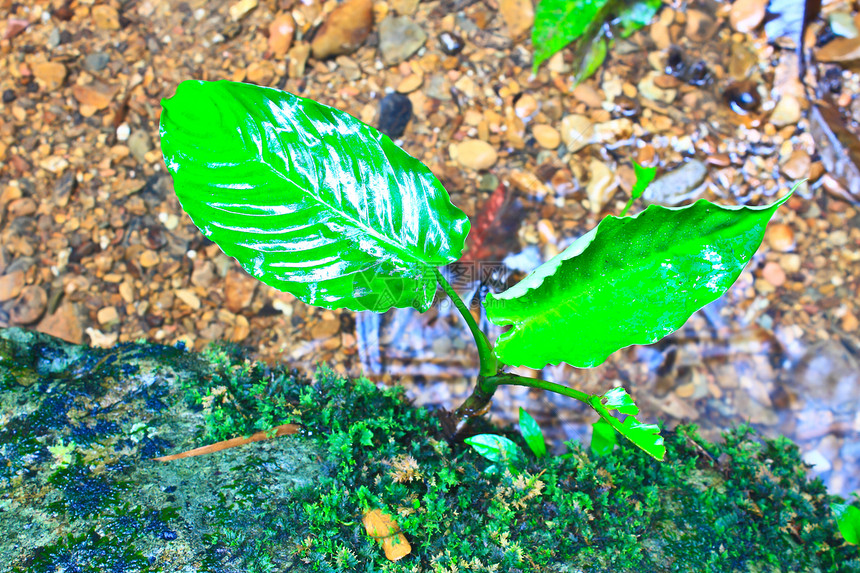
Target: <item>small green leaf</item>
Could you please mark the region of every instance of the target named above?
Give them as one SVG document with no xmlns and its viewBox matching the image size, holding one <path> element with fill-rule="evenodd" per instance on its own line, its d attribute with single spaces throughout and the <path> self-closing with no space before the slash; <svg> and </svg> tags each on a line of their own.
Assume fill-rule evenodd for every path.
<svg viewBox="0 0 860 573">
<path fill-rule="evenodd" d="M 519 420 L 520 432 L 529 447 L 536 457 L 543 457 L 547 454 L 546 446 L 543 434 L 539 426 L 532 416 L 527 413 L 523 408 L 519 408 Z"/>
<path fill-rule="evenodd" d="M 658 11 L 662 4 L 661 0 L 628 0 L 622 3 L 619 14 L 621 29 L 621 38 L 627 38 L 636 31 L 649 24 Z"/>
<path fill-rule="evenodd" d="M 532 34 L 532 44 L 535 51 L 533 69 L 535 74 L 541 63 L 566 46 L 584 34 L 609 0 L 541 0 L 537 5 L 535 12 L 535 21 Z"/>
<path fill-rule="evenodd" d="M 839 530 L 846 542 L 857 545 L 860 544 L 860 510 L 855 506 L 848 504 L 832 504 L 831 508 L 836 518 Z"/>
<path fill-rule="evenodd" d="M 640 412 L 632 399 L 623 388 L 615 388 L 601 396 L 595 396 L 590 399 L 589 403 L 601 417 L 607 423 L 637 446 L 656 459 L 662 461 L 666 451 L 663 438 L 660 434 L 659 426 L 655 424 L 645 424 L 638 421 L 635 417 Z M 615 410 L 623 414 L 628 414 L 624 421 L 620 421 L 611 414 L 609 410 Z"/>
<path fill-rule="evenodd" d="M 524 456 L 518 445 L 509 439 L 502 436 L 491 434 L 479 434 L 466 439 L 463 441 L 471 446 L 482 456 L 492 462 L 510 466 L 517 465 L 523 462 Z"/>
<path fill-rule="evenodd" d="M 593 453 L 600 455 L 605 455 L 611 453 L 617 443 L 617 433 L 610 424 L 601 418 L 601 419 L 592 424 L 592 436 L 590 448 Z"/>
<path fill-rule="evenodd" d="M 451 204 L 446 190 L 426 167 L 394 144 L 388 137 L 342 111 L 279 90 L 240 83 L 187 81 L 179 86 L 174 97 L 163 101 L 160 130 L 163 155 L 182 206 L 202 232 L 253 276 L 308 303 L 329 308 L 384 311 L 392 307 L 413 307 L 423 312 L 431 305 L 438 285 L 433 268 L 459 259 L 470 224 L 464 213 Z"/>
<path fill-rule="evenodd" d="M 771 205 L 762 207 L 724 207 L 702 200 L 687 207 L 669 208 L 653 205 L 633 217 L 607 217 L 564 251 L 536 269 L 519 283 L 499 295 L 487 295 L 486 309 L 489 320 L 499 326 L 513 326 L 497 338 L 494 353 L 503 364 L 541 369 L 550 364 L 565 362 L 576 367 L 592 367 L 600 364 L 614 351 L 635 344 L 650 344 L 678 329 L 697 310 L 721 296 L 734 282 L 760 245 L 768 222 L 778 208 L 791 194 Z"/>
<path fill-rule="evenodd" d="M 636 179 L 635 183 L 631 191 L 631 196 L 633 200 L 638 199 L 656 177 L 657 169 L 656 167 L 647 168 L 642 166 L 635 162 L 633 162 L 633 166 Z"/>
<path fill-rule="evenodd" d="M 605 38 L 599 37 L 588 43 L 587 50 L 580 64 L 579 71 L 574 78 L 577 85 L 594 74 L 604 62 L 608 51 L 608 42 Z M 583 39 L 584 43 L 588 39 Z"/>
</svg>

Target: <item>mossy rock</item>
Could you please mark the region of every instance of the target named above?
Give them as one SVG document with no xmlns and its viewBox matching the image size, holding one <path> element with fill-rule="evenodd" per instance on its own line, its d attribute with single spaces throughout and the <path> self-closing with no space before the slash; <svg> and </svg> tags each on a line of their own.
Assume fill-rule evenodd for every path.
<svg viewBox="0 0 860 573">
<path fill-rule="evenodd" d="M 746 426 L 727 434 L 725 444 L 706 443 L 689 426 L 665 433 L 668 459 L 662 464 L 626 443 L 600 458 L 571 443 L 567 455 L 525 462 L 515 473 L 487 474 L 488 462 L 461 443 L 448 444 L 434 415 L 408 404 L 399 389 L 379 389 L 367 380 L 347 380 L 322 367 L 311 380 L 285 368 L 247 361 L 238 347 L 216 346 L 201 354 L 150 344 L 125 344 L 106 351 L 75 346 L 41 334 L 0 329 L 0 524 L 0 571 L 52 572 L 215 571 L 221 572 L 308 571 L 600 571 L 803 572 L 860 570 L 857 547 L 844 543 L 830 509 L 833 500 L 819 480 L 808 481 L 796 447 L 787 440 L 761 441 Z M 363 511 L 375 507 L 393 515 L 412 547 L 410 555 L 391 563 L 360 523 Z M 151 459 L 284 424 L 300 424 L 299 434 L 261 441 L 215 453 L 163 463 Z M 522 444 L 519 436 L 499 431 Z"/>
</svg>

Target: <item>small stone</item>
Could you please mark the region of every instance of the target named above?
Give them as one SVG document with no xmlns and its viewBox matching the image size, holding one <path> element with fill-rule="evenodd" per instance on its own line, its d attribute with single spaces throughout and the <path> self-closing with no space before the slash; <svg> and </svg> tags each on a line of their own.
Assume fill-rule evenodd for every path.
<svg viewBox="0 0 860 573">
<path fill-rule="evenodd" d="M 770 123 L 777 127 L 783 127 L 789 125 L 793 125 L 797 124 L 801 117 L 801 104 L 794 96 L 788 95 L 784 95 L 777 103 L 770 117 Z"/>
<path fill-rule="evenodd" d="M 36 78 L 43 83 L 46 89 L 51 90 L 55 90 L 61 87 L 66 78 L 67 70 L 64 64 L 57 62 L 42 62 L 33 66 L 32 71 Z"/>
<path fill-rule="evenodd" d="M 326 319 L 316 322 L 311 329 L 310 334 L 313 339 L 326 339 L 332 337 L 340 331 L 341 325 L 340 320 L 335 318 L 333 319 Z"/>
<path fill-rule="evenodd" d="M 97 320 L 100 325 L 105 326 L 113 325 L 119 321 L 119 316 L 116 307 L 112 306 L 104 307 L 98 310 L 97 315 Z"/>
<path fill-rule="evenodd" d="M 290 49 L 288 54 L 289 60 L 289 66 L 288 71 L 289 77 L 294 78 L 302 77 L 304 74 L 307 61 L 311 52 L 311 46 L 306 43 L 301 43 L 296 45 L 295 45 Z"/>
<path fill-rule="evenodd" d="M 45 291 L 42 287 L 35 285 L 24 286 L 18 298 L 14 302 L 9 312 L 10 321 L 14 324 L 24 325 L 33 323 L 39 319 L 45 311 L 47 304 L 47 295 Z"/>
<path fill-rule="evenodd" d="M 766 235 L 767 241 L 769 245 L 774 251 L 781 252 L 788 252 L 793 250 L 795 245 L 794 231 L 791 227 L 785 224 L 779 223 L 770 225 L 767 230 Z"/>
<path fill-rule="evenodd" d="M 101 84 L 92 84 L 87 86 L 75 85 L 72 89 L 73 96 L 82 106 L 86 106 L 90 108 L 94 111 L 105 109 L 111 102 L 116 93 L 117 88 Z"/>
<path fill-rule="evenodd" d="M 747 33 L 754 31 L 760 25 L 764 18 L 767 10 L 768 0 L 736 0 L 732 5 L 729 15 L 730 25 L 736 32 Z"/>
<path fill-rule="evenodd" d="M 456 145 L 456 159 L 463 167 L 480 171 L 488 169 L 496 163 L 498 156 L 496 149 L 486 142 L 478 139 L 467 139 Z"/>
<path fill-rule="evenodd" d="M 823 62 L 851 62 L 860 59 L 860 36 L 853 38 L 838 38 L 834 39 L 816 51 L 816 60 Z"/>
<path fill-rule="evenodd" d="M 841 322 L 841 326 L 844 331 L 848 332 L 852 332 L 857 331 L 860 326 L 860 322 L 855 314 L 848 312 L 842 317 Z"/>
<path fill-rule="evenodd" d="M 237 315 L 234 327 L 230 338 L 232 342 L 243 342 L 250 334 L 250 324 L 246 317 L 242 315 Z"/>
<path fill-rule="evenodd" d="M 91 11 L 91 15 L 97 27 L 104 30 L 120 30 L 119 16 L 117 10 L 111 6 L 102 4 L 93 7 Z"/>
<path fill-rule="evenodd" d="M 507 27 L 510 39 L 516 42 L 525 39 L 531 31 L 534 21 L 534 8 L 531 0 L 500 0 L 499 5 L 499 10 Z"/>
<path fill-rule="evenodd" d="M 20 270 L 16 270 L 0 277 L 0 302 L 4 302 L 15 298 L 20 294 L 25 284 L 25 276 L 24 272 Z"/>
<path fill-rule="evenodd" d="M 160 259 L 158 255 L 155 251 L 147 249 L 147 250 L 142 251 L 138 260 L 139 264 L 144 268 L 150 268 L 158 264 Z"/>
<path fill-rule="evenodd" d="M 427 36 L 423 29 L 406 16 L 389 16 L 382 21 L 379 26 L 379 51 L 384 64 L 390 66 L 398 64 L 406 60 L 421 48 L 426 41 Z"/>
<path fill-rule="evenodd" d="M 817 450 L 813 450 L 803 454 L 802 459 L 804 463 L 812 467 L 812 471 L 816 473 L 823 473 L 828 471 L 833 468 L 831 462 L 824 457 L 822 453 Z"/>
<path fill-rule="evenodd" d="M 597 109 L 602 108 L 603 98 L 593 87 L 585 84 L 579 84 L 573 89 L 572 96 L 589 107 Z"/>
<path fill-rule="evenodd" d="M 592 121 L 586 116 L 577 114 L 573 114 L 564 117 L 561 122 L 561 137 L 570 153 L 575 153 L 590 143 L 594 136 L 594 127 Z"/>
<path fill-rule="evenodd" d="M 96 53 L 89 54 L 84 58 L 83 65 L 85 70 L 96 73 L 101 71 L 106 67 L 109 62 L 110 58 L 109 54 L 102 52 L 94 52 Z"/>
<path fill-rule="evenodd" d="M 533 127 L 532 131 L 535 138 L 539 145 L 545 149 L 549 149 L 553 150 L 558 148 L 561 142 L 561 137 L 558 131 L 550 125 L 542 124 L 538 124 Z"/>
<path fill-rule="evenodd" d="M 447 55 L 456 55 L 460 53 L 464 47 L 464 41 L 459 35 L 449 32 L 442 32 L 438 37 L 441 49 Z"/>
<path fill-rule="evenodd" d="M 311 47 L 313 55 L 316 59 L 323 59 L 339 55 L 353 54 L 364 42 L 372 29 L 373 21 L 372 0 L 347 0 L 332 11 L 314 37 Z"/>
<path fill-rule="evenodd" d="M 282 58 L 286 55 L 292 45 L 296 26 L 292 15 L 289 12 L 281 14 L 274 19 L 269 26 L 269 34 L 268 43 L 269 49 L 275 57 Z"/>
<path fill-rule="evenodd" d="M 762 277 L 774 287 L 779 287 L 784 285 L 786 281 L 786 274 L 779 264 L 775 262 L 768 262 L 764 267 L 762 271 Z"/>
<path fill-rule="evenodd" d="M 411 100 L 403 94 L 394 92 L 387 95 L 380 101 L 378 128 L 381 132 L 393 139 L 402 136 L 413 114 L 413 108 Z"/>
<path fill-rule="evenodd" d="M 88 327 L 86 330 L 86 334 L 90 337 L 90 345 L 99 348 L 110 348 L 114 346 L 118 340 L 119 333 L 117 332 L 104 333 L 92 327 Z"/>
<path fill-rule="evenodd" d="M 249 308 L 253 299 L 256 289 L 258 285 L 258 281 L 240 270 L 231 269 L 227 274 L 224 281 L 224 288 L 225 304 L 228 310 L 234 313 L 239 313 L 241 310 Z"/>
<path fill-rule="evenodd" d="M 140 129 L 138 129 L 131 133 L 127 144 L 132 155 L 141 163 L 145 163 L 145 156 L 152 148 L 152 143 L 149 135 L 147 131 Z"/>
<path fill-rule="evenodd" d="M 2 98 L 2 102 L 5 104 L 9 104 L 15 101 L 16 97 L 15 92 L 11 89 L 7 89 L 3 91 Z"/>
<path fill-rule="evenodd" d="M 83 341 L 83 329 L 79 318 L 73 304 L 69 302 L 63 302 L 53 314 L 45 316 L 36 327 L 38 331 L 51 335 L 76 344 L 81 344 Z"/>
<path fill-rule="evenodd" d="M 420 88 L 423 83 L 423 74 L 410 74 L 399 83 L 396 89 L 397 92 L 404 94 L 410 93 Z"/>
<path fill-rule="evenodd" d="M 391 8 L 401 15 L 410 16 L 414 14 L 417 11 L 420 0 L 390 0 L 390 4 Z"/>
<path fill-rule="evenodd" d="M 231 17 L 234 22 L 241 20 L 243 18 L 258 5 L 258 0 L 240 0 L 229 7 L 229 12 Z"/>
<path fill-rule="evenodd" d="M 781 167 L 783 173 L 789 178 L 795 180 L 801 179 L 809 177 L 812 162 L 809 154 L 802 150 L 794 150 L 786 162 Z"/>
<path fill-rule="evenodd" d="M 675 206 L 699 195 L 701 186 L 707 175 L 707 166 L 696 158 L 674 170 L 658 178 L 650 184 L 643 194 L 643 201 L 649 204 L 657 204 L 667 206 Z"/>
<path fill-rule="evenodd" d="M 195 267 L 191 275 L 191 281 L 192 285 L 204 288 L 208 288 L 214 285 L 216 280 L 215 265 L 210 261 L 204 261 L 199 263 L 195 261 Z"/>
<path fill-rule="evenodd" d="M 7 214 L 10 219 L 32 215 L 36 212 L 38 207 L 35 201 L 29 197 L 24 197 L 11 201 L 7 207 Z"/>
<path fill-rule="evenodd" d="M 677 89 L 662 89 L 655 84 L 655 80 L 662 75 L 658 72 L 651 71 L 639 82 L 637 89 L 642 96 L 650 100 L 662 103 L 669 104 L 673 102 L 677 96 Z"/>
<path fill-rule="evenodd" d="M 176 297 L 189 306 L 193 310 L 199 310 L 201 307 L 201 302 L 198 296 L 190 289 L 177 289 L 175 292 Z"/>
<path fill-rule="evenodd" d="M 685 35 L 696 43 L 701 43 L 709 40 L 717 29 L 715 21 L 712 16 L 700 10 L 688 9 L 686 13 L 687 19 L 685 27 Z"/>
<path fill-rule="evenodd" d="M 539 106 L 535 97 L 529 94 L 524 94 L 518 98 L 514 106 L 514 112 L 520 119 L 527 120 L 531 118 L 537 111 Z"/>
<path fill-rule="evenodd" d="M 591 212 L 595 214 L 600 213 L 611 198 L 618 186 L 618 183 L 614 175 L 608 166 L 597 159 L 593 159 L 590 165 L 589 170 L 590 174 L 589 181 L 586 187 L 586 195 L 589 199 Z"/>
</svg>

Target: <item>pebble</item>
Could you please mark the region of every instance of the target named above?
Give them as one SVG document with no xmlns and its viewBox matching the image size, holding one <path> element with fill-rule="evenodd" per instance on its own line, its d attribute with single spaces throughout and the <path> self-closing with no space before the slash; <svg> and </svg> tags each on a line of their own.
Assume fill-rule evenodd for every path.
<svg viewBox="0 0 860 573">
<path fill-rule="evenodd" d="M 788 252 L 794 249 L 795 244 L 794 231 L 790 226 L 780 223 L 769 225 L 766 234 L 766 239 L 768 244 L 774 251 L 781 252 Z"/>
<path fill-rule="evenodd" d="M 324 339 L 332 337 L 340 331 L 341 325 L 340 320 L 336 318 L 324 319 L 317 322 L 312 326 L 310 334 L 312 339 Z"/>
<path fill-rule="evenodd" d="M 186 304 L 193 310 L 199 310 L 201 307 L 201 302 L 199 298 L 192 289 L 178 289 L 174 291 L 177 298 Z"/>
<path fill-rule="evenodd" d="M 102 52 L 96 52 L 87 55 L 84 59 L 83 64 L 85 70 L 95 73 L 102 71 L 106 67 L 109 62 L 110 58 L 109 54 Z"/>
<path fill-rule="evenodd" d="M 809 177 L 811 166 L 811 159 L 808 153 L 803 150 L 795 150 L 781 167 L 782 172 L 790 179 L 797 180 Z"/>
<path fill-rule="evenodd" d="M 39 323 L 37 329 L 41 332 L 52 335 L 75 344 L 81 344 L 83 341 L 83 329 L 73 303 L 64 301 L 54 313 L 46 316 Z"/>
<path fill-rule="evenodd" d="M 575 153 L 590 143 L 594 136 L 594 127 L 592 122 L 587 116 L 576 114 L 571 114 L 563 118 L 560 125 L 561 129 L 561 138 L 570 153 Z"/>
<path fill-rule="evenodd" d="M 373 23 L 372 0 L 347 0 L 332 11 L 318 31 L 311 44 L 311 50 L 315 59 L 323 59 L 353 53 L 363 44 L 370 33 Z"/>
<path fill-rule="evenodd" d="M 788 95 L 784 95 L 777 103 L 769 119 L 770 123 L 777 127 L 782 127 L 797 124 L 801 117 L 801 104 L 794 96 Z"/>
<path fill-rule="evenodd" d="M 406 60 L 421 48 L 427 40 L 427 35 L 422 28 L 413 22 L 410 18 L 403 16 L 389 16 L 382 21 L 379 26 L 379 50 L 384 64 L 388 66 L 396 65 Z"/>
<path fill-rule="evenodd" d="M 116 307 L 112 306 L 108 306 L 102 308 L 97 311 L 97 320 L 100 325 L 105 326 L 113 325 L 119 321 L 119 316 Z"/>
<path fill-rule="evenodd" d="M 483 170 L 488 169 L 496 163 L 498 156 L 496 149 L 486 142 L 478 139 L 467 139 L 456 145 L 456 160 L 464 167 L 475 170 Z"/>
<path fill-rule="evenodd" d="M 47 295 L 45 291 L 41 286 L 33 285 L 29 285 L 24 287 L 18 297 L 14 302 L 9 312 L 10 321 L 14 324 L 24 325 L 33 323 L 39 319 L 45 311 L 47 304 Z"/>
<path fill-rule="evenodd" d="M 87 86 L 79 85 L 74 85 L 72 89 L 72 93 L 74 97 L 82 106 L 81 113 L 86 116 L 85 111 L 88 111 L 90 116 L 96 111 L 107 108 L 116 93 L 116 88 L 111 87 L 103 84 L 92 84 Z M 84 110 L 84 106 L 91 109 Z"/>
<path fill-rule="evenodd" d="M 803 462 L 812 467 L 812 471 L 818 473 L 823 473 L 832 469 L 832 463 L 826 458 L 817 449 L 803 453 L 802 458 Z"/>
<path fill-rule="evenodd" d="M 38 206 L 32 198 L 28 197 L 24 197 L 11 201 L 7 207 L 7 214 L 12 219 L 33 215 L 37 211 Z"/>
<path fill-rule="evenodd" d="M 0 277 L 0 302 L 4 302 L 15 298 L 20 294 L 25 284 L 25 275 L 23 271 L 18 270 L 9 273 Z"/>
<path fill-rule="evenodd" d="M 464 40 L 458 35 L 447 31 L 439 34 L 438 39 L 442 52 L 448 55 L 457 55 L 464 49 Z"/>
<path fill-rule="evenodd" d="M 524 120 L 530 119 L 537 111 L 539 107 L 536 99 L 530 94 L 524 94 L 518 98 L 514 106 L 514 111 L 517 117 Z"/>
<path fill-rule="evenodd" d="M 643 194 L 643 201 L 649 204 L 657 204 L 665 206 L 675 206 L 687 200 L 694 198 L 700 194 L 700 187 L 706 178 L 708 170 L 705 164 L 697 159 L 693 159 L 678 168 L 658 178 L 650 184 Z"/>
<path fill-rule="evenodd" d="M 146 162 L 145 158 L 147 153 L 152 150 L 152 143 L 148 132 L 141 129 L 137 129 L 131 133 L 128 139 L 127 144 L 132 155 L 138 162 L 142 163 Z"/>
<path fill-rule="evenodd" d="M 558 131 L 550 125 L 542 124 L 538 124 L 533 127 L 532 132 L 539 145 L 545 149 L 549 149 L 553 150 L 558 148 L 561 142 L 561 137 Z"/>
<path fill-rule="evenodd" d="M 380 101 L 378 125 L 378 129 L 383 133 L 394 139 L 402 136 L 413 114 L 413 108 L 411 100 L 403 94 L 394 92 L 387 95 Z"/>
<path fill-rule="evenodd" d="M 276 58 L 283 58 L 287 53 L 292 45 L 296 27 L 293 17 L 290 13 L 286 12 L 277 16 L 269 25 L 269 34 L 268 43 L 269 49 Z"/>
<path fill-rule="evenodd" d="M 96 26 L 100 29 L 114 31 L 120 29 L 118 10 L 108 5 L 102 4 L 93 7 L 91 11 L 91 15 Z"/>
<path fill-rule="evenodd" d="M 231 5 L 229 9 L 229 13 L 233 21 L 236 22 L 243 18 L 251 11 L 256 8 L 258 4 L 258 0 L 239 0 L 239 1 Z"/>
<path fill-rule="evenodd" d="M 147 249 L 142 251 L 138 260 L 139 264 L 144 268 L 149 268 L 153 267 L 159 263 L 159 258 L 157 253 L 152 250 Z"/>
<path fill-rule="evenodd" d="M 816 51 L 816 60 L 823 62 L 850 62 L 860 59 L 860 37 L 855 38 L 837 38 L 831 41 Z"/>
<path fill-rule="evenodd" d="M 730 26 L 736 31 L 742 33 L 749 33 L 756 29 L 761 23 L 765 16 L 768 3 L 768 0 L 735 0 L 731 7 L 729 15 Z"/>
<path fill-rule="evenodd" d="M 515 42 L 523 40 L 530 34 L 534 21 L 534 8 L 531 0 L 500 0 L 499 5 L 499 10 L 507 27 L 509 38 Z"/>
<path fill-rule="evenodd" d="M 397 86 L 396 91 L 403 94 L 407 94 L 417 90 L 423 83 L 423 74 L 413 73 L 402 80 Z"/>
<path fill-rule="evenodd" d="M 418 10 L 419 0 L 390 0 L 390 5 L 392 9 L 401 15 L 409 16 L 413 15 Z"/>
<path fill-rule="evenodd" d="M 15 92 L 11 89 L 4 89 L 2 96 L 2 102 L 5 104 L 9 104 L 15 101 L 16 97 Z"/>
<path fill-rule="evenodd" d="M 852 332 L 857 331 L 860 326 L 857 316 L 850 312 L 847 312 L 842 318 L 841 323 L 841 327 L 844 331 L 848 332 Z"/>
<path fill-rule="evenodd" d="M 579 84 L 573 89 L 572 96 L 589 107 L 598 109 L 602 108 L 603 98 L 594 88 L 585 84 Z"/>
<path fill-rule="evenodd" d="M 664 89 L 659 87 L 655 84 L 655 80 L 659 77 L 663 75 L 658 72 L 652 71 L 647 74 L 637 85 L 637 89 L 642 96 L 650 100 L 662 103 L 669 104 L 673 102 L 677 96 L 677 89 L 672 88 L 668 89 Z"/>
<path fill-rule="evenodd" d="M 787 279 L 786 275 L 779 263 L 771 261 L 766 264 L 762 270 L 762 277 L 774 287 L 780 287 L 784 285 Z"/>
<path fill-rule="evenodd" d="M 227 274 L 224 280 L 224 287 L 225 305 L 227 309 L 234 313 L 238 313 L 242 310 L 250 307 L 252 301 L 259 282 L 242 271 L 234 269 L 231 269 Z"/>
<path fill-rule="evenodd" d="M 600 213 L 614 193 L 618 185 L 615 176 L 607 165 L 596 159 L 592 159 L 589 169 L 590 176 L 586 189 L 586 194 L 589 200 L 591 212 L 595 214 Z"/>
<path fill-rule="evenodd" d="M 57 62 L 42 62 L 33 66 L 32 71 L 36 78 L 44 84 L 46 89 L 53 91 L 61 87 L 65 80 L 67 75 L 67 70 L 64 64 Z"/>
</svg>

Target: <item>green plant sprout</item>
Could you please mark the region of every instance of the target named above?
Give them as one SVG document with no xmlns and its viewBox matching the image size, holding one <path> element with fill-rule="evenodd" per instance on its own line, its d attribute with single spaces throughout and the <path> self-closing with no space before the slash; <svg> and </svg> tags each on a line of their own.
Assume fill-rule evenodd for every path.
<svg viewBox="0 0 860 573">
<path fill-rule="evenodd" d="M 602 64 L 613 41 L 613 33 L 625 39 L 650 22 L 661 6 L 661 0 L 542 0 L 537 4 L 531 42 L 534 50 L 533 73 L 537 73 L 541 64 L 569 44 L 576 42 L 574 80 L 578 83 L 591 76 Z"/>
<path fill-rule="evenodd" d="M 637 421 L 639 410 L 626 390 L 619 387 L 595 396 L 558 383 L 523 377 L 507 371 L 508 367 L 525 366 L 536 369 L 563 362 L 578 368 L 596 367 L 615 351 L 634 344 L 651 344 L 681 327 L 695 311 L 726 293 L 761 244 L 768 221 L 791 194 L 766 207 L 723 207 L 701 199 L 688 207 L 670 208 L 652 205 L 631 218 L 610 216 L 505 292 L 487 295 L 485 306 L 489 321 L 506 328 L 493 345 L 438 268 L 460 259 L 471 224 L 430 170 L 375 129 L 334 108 L 275 89 L 230 82 L 187 81 L 178 86 L 175 97 L 163 101 L 160 129 L 162 150 L 179 201 L 196 226 L 251 275 L 312 305 L 383 312 L 396 307 L 428 311 L 440 286 L 456 306 L 474 338 L 479 356 L 479 372 L 473 392 L 451 416 L 456 428 L 487 409 L 498 386 L 505 384 L 548 390 L 587 403 L 609 425 L 658 460 L 666 453 L 658 426 Z"/>
</svg>

